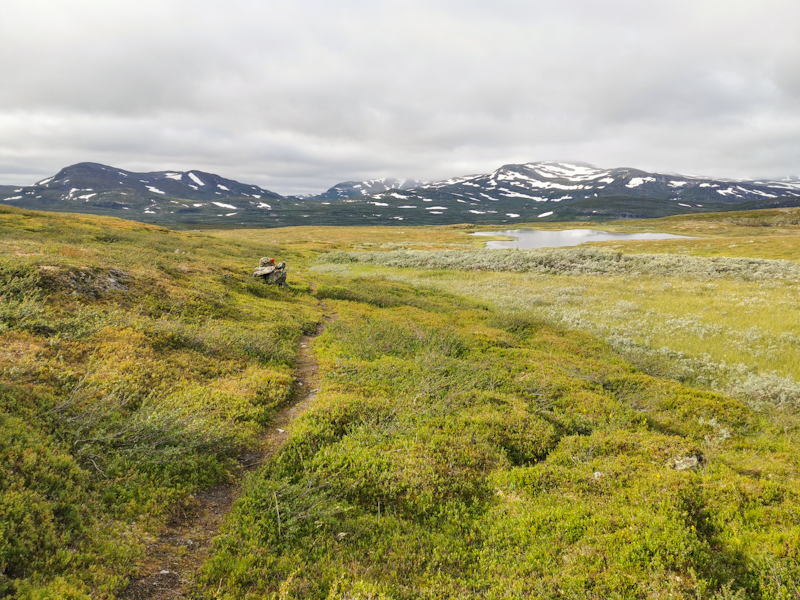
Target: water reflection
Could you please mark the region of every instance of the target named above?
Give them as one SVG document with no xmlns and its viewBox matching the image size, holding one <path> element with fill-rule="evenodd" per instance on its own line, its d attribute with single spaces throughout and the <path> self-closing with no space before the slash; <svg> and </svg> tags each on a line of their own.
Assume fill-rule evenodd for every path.
<svg viewBox="0 0 800 600">
<path fill-rule="evenodd" d="M 486 247 L 492 249 L 527 249 L 551 247 L 575 246 L 587 242 L 634 240 L 688 239 L 689 236 L 684 236 L 661 233 L 637 233 L 631 234 L 606 232 L 589 229 L 576 229 L 557 231 L 520 229 L 488 232 L 477 232 L 472 235 L 481 236 L 504 236 L 517 238 L 512 241 L 487 241 Z"/>
</svg>

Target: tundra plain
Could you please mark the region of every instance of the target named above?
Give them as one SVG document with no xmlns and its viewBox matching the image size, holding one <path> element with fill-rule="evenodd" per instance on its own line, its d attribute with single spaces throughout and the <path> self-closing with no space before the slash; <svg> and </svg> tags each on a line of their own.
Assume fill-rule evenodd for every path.
<svg viewBox="0 0 800 600">
<path fill-rule="evenodd" d="M 0 211 L 0 598 L 124 598 L 147 560 L 147 549 L 211 487 L 236 486 L 238 497 L 207 554 L 184 579 L 182 593 L 197 598 L 796 598 L 800 593 L 800 449 L 798 442 L 800 307 L 800 209 L 684 216 L 603 225 L 611 231 L 660 231 L 696 236 L 690 240 L 617 243 L 540 251 L 485 251 L 469 225 L 406 228 L 330 227 L 183 232 L 109 218 L 33 212 L 4 207 Z M 293 371 L 302 337 L 326 327 L 312 345 L 321 383 L 310 407 L 288 426 L 284 445 L 254 471 L 243 458 L 259 448 L 276 412 L 300 393 Z M 249 275 L 262 255 L 288 261 L 290 291 L 265 286 Z"/>
</svg>

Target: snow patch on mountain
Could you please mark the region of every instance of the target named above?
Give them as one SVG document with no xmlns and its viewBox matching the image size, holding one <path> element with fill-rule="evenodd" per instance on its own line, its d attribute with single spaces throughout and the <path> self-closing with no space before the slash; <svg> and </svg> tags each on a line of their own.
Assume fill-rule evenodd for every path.
<svg viewBox="0 0 800 600">
<path fill-rule="evenodd" d="M 633 177 L 626 185 L 627 188 L 634 188 L 638 187 L 647 182 L 653 182 L 657 180 L 652 177 Z"/>
<path fill-rule="evenodd" d="M 554 179 L 565 179 L 574 182 L 588 181 L 608 175 L 608 171 L 596 168 L 590 165 L 550 162 L 525 163 L 524 167 L 533 171 L 542 177 Z"/>
</svg>

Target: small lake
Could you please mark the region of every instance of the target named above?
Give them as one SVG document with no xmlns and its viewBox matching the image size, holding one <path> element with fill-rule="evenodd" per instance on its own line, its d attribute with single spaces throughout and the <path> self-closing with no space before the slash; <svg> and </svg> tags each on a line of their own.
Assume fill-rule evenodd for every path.
<svg viewBox="0 0 800 600">
<path fill-rule="evenodd" d="M 492 249 L 532 249 L 536 248 L 574 246 L 588 242 L 635 240 L 690 239 L 688 236 L 658 233 L 637 233 L 633 234 L 605 232 L 591 229 L 577 229 L 554 231 L 520 229 L 488 232 L 477 232 L 472 235 L 479 236 L 503 236 L 517 238 L 512 241 L 486 241 L 486 247 Z"/>
</svg>

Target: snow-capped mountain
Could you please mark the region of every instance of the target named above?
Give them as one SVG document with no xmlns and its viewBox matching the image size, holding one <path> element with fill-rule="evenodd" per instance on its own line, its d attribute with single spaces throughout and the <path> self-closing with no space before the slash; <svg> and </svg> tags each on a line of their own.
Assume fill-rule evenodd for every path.
<svg viewBox="0 0 800 600">
<path fill-rule="evenodd" d="M 533 163 L 504 165 L 490 174 L 469 176 L 423 185 L 405 194 L 403 199 L 425 198 L 478 203 L 515 199 L 522 205 L 534 203 L 544 206 L 607 196 L 642 197 L 688 203 L 688 207 L 702 201 L 732 203 L 791 196 L 800 197 L 800 181 L 790 179 L 779 181 L 740 181 L 713 179 L 706 177 L 661 174 L 626 168 L 604 169 L 581 163 L 535 162 Z M 386 196 L 370 194 L 374 197 Z"/>
<path fill-rule="evenodd" d="M 741 210 L 794 205 L 800 205 L 800 179 L 792 178 L 776 181 L 727 180 L 704 177 L 654 173 L 628 168 L 603 169 L 584 163 L 547 162 L 505 165 L 488 174 L 462 176 L 438 182 L 423 184 L 412 189 L 373 193 L 348 200 L 369 204 L 395 220 L 414 222 L 439 219 L 450 222 L 536 220 L 572 220 L 657 217 L 674 214 L 731 210 L 737 207 Z"/>
<path fill-rule="evenodd" d="M 53 176 L 31 185 L 0 191 L 0 200 L 5 204 L 37 209 L 106 214 L 110 213 L 127 218 L 149 221 L 160 220 L 147 215 L 162 215 L 166 221 L 180 220 L 181 215 L 189 217 L 206 213 L 210 216 L 234 216 L 243 211 L 269 212 L 274 204 L 283 200 L 282 196 L 258 186 L 242 183 L 198 170 L 139 173 L 95 163 L 79 163 L 63 169 Z"/>
<path fill-rule="evenodd" d="M 315 200 L 336 200 L 364 195 L 372 194 L 394 190 L 406 190 L 413 189 L 420 186 L 424 183 L 416 180 L 410 179 L 401 180 L 393 178 L 383 178 L 359 182 L 349 181 L 337 184 L 321 194 L 311 197 Z"/>
<path fill-rule="evenodd" d="M 103 214 L 171 226 L 256 226 L 393 224 L 502 223 L 550 221 L 603 220 L 656 217 L 688 213 L 800 206 L 800 177 L 769 181 L 740 181 L 647 172 L 628 168 L 602 169 L 585 163 L 534 162 L 505 165 L 488 174 L 469 175 L 432 183 L 388 178 L 337 184 L 323 194 L 309 197 L 284 197 L 254 185 L 246 184 L 197 170 L 138 173 L 93 163 L 79 163 L 31 186 L 15 187 L 0 186 L 0 203 L 30 209 Z"/>
</svg>

